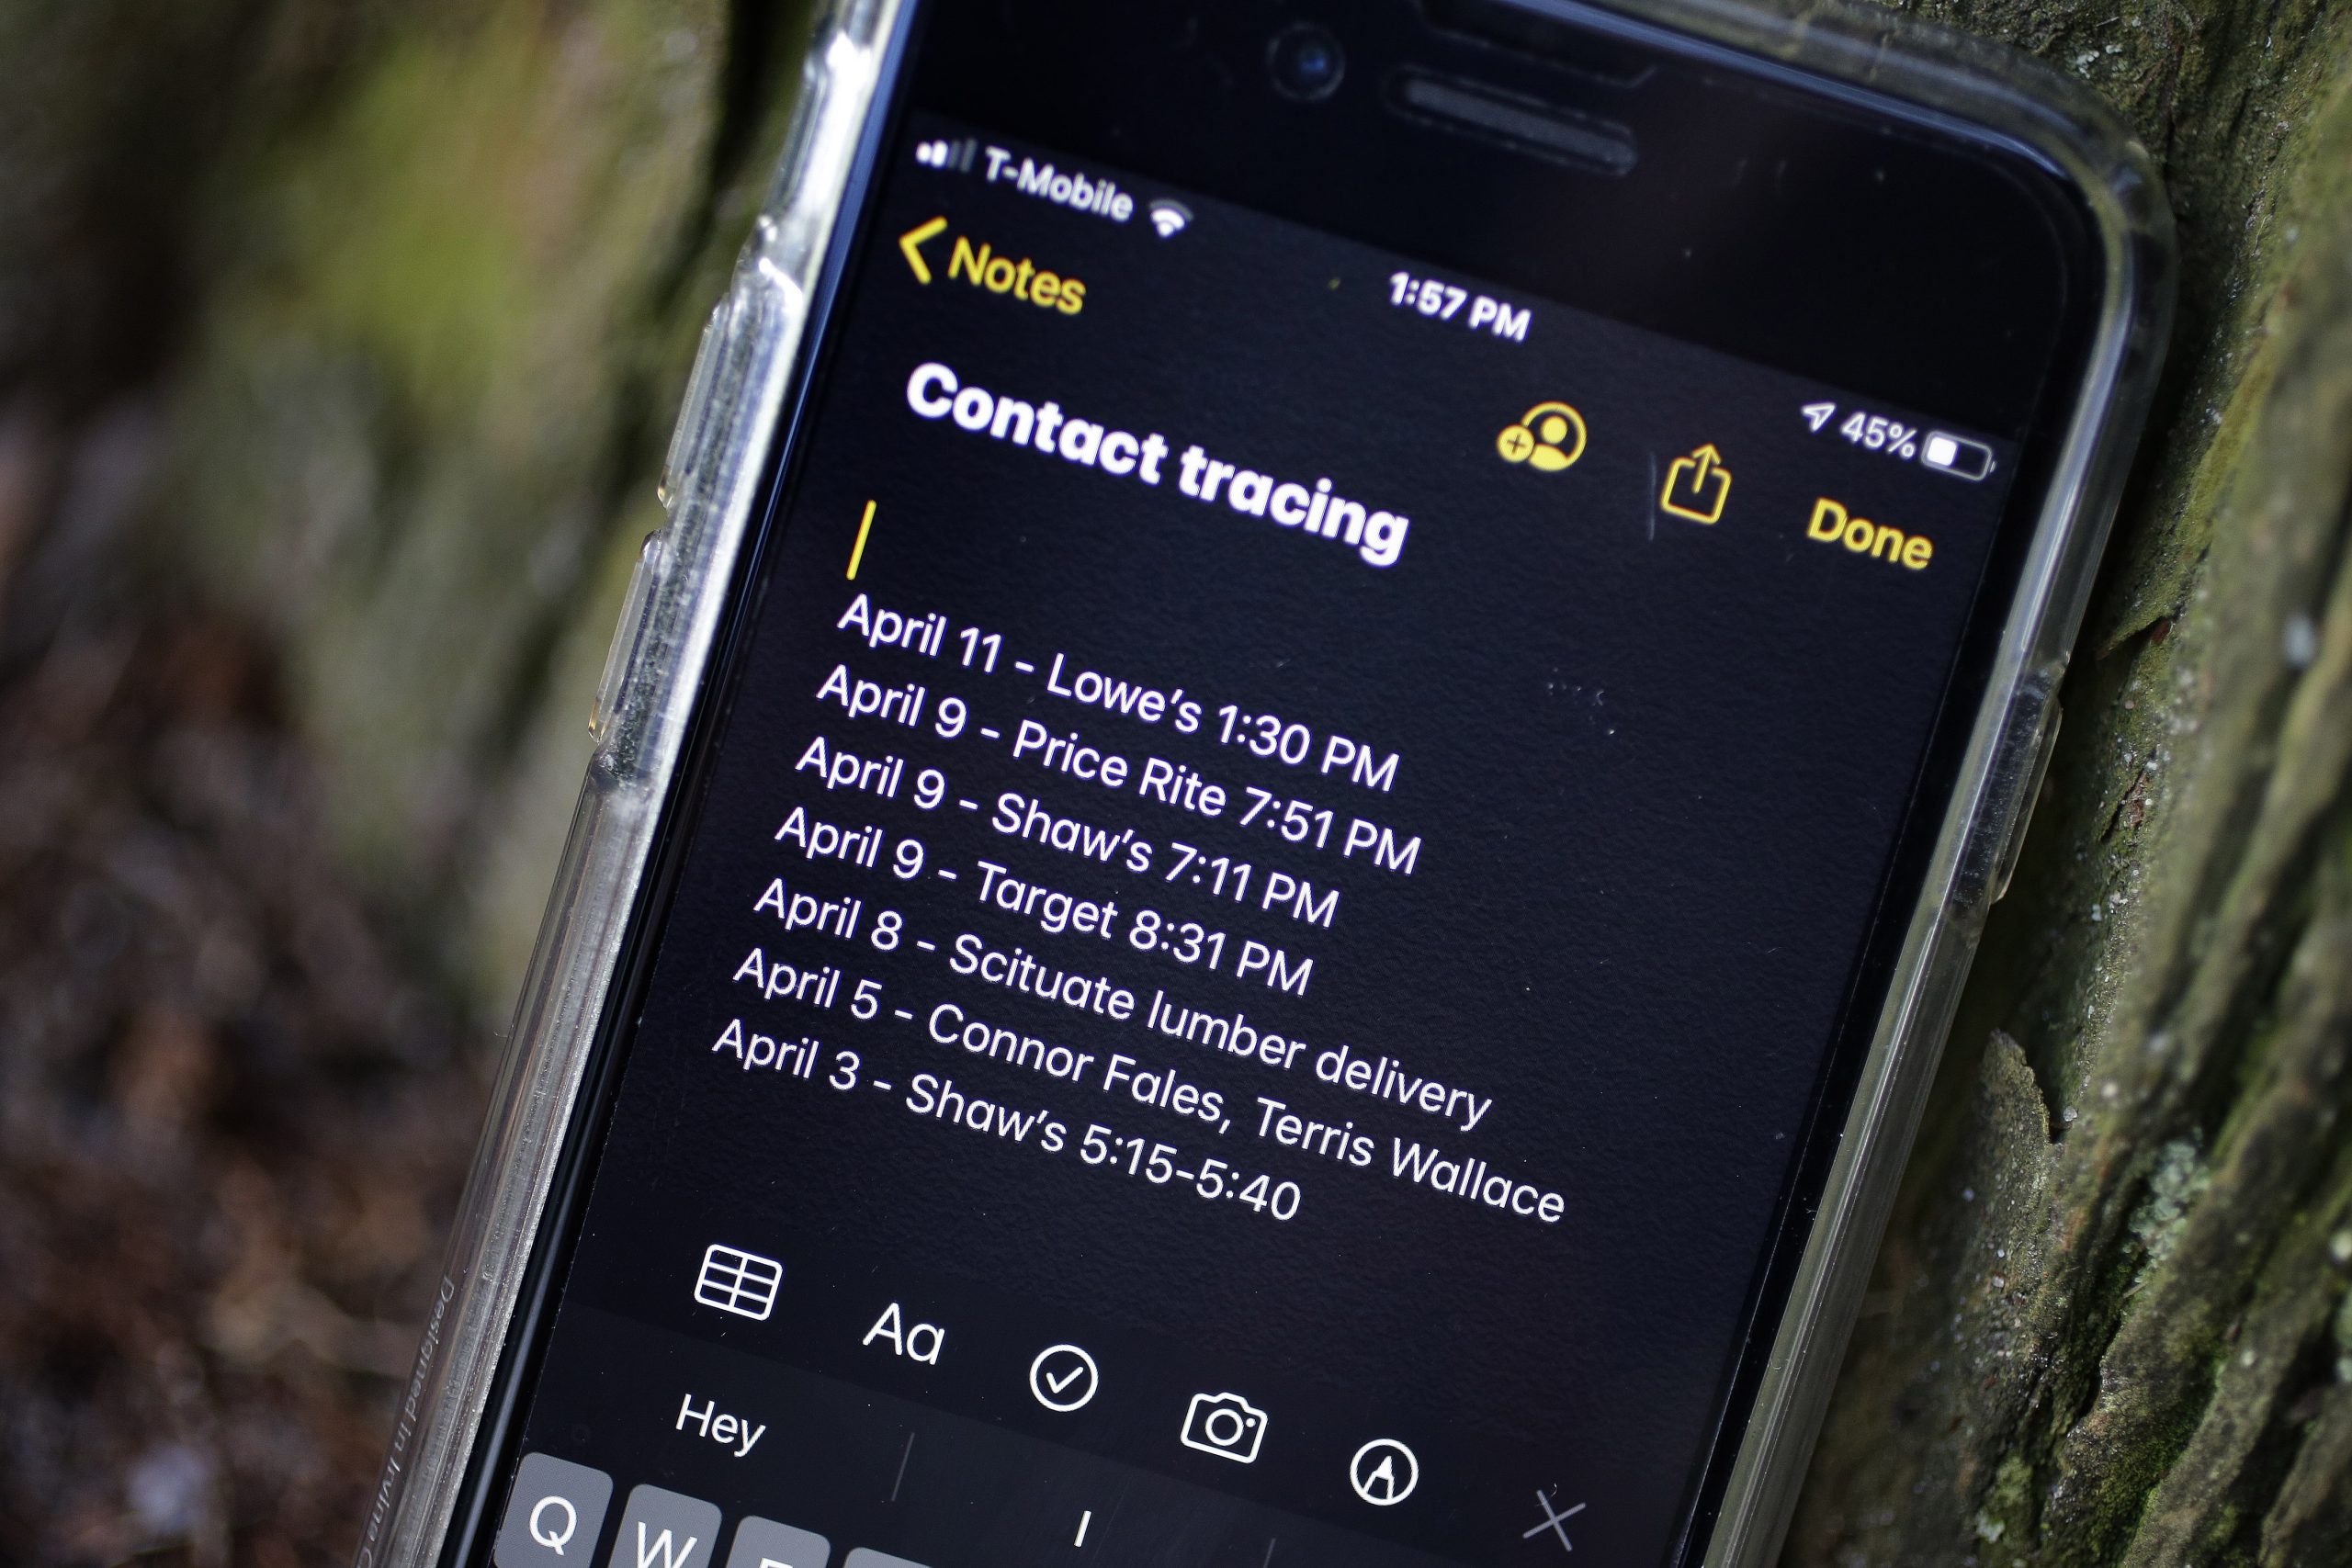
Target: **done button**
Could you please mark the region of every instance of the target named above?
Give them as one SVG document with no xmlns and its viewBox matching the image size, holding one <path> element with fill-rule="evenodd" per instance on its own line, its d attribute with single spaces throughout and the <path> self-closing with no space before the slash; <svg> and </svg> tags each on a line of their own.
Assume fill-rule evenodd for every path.
<svg viewBox="0 0 2352 1568">
<path fill-rule="evenodd" d="M 1817 500 L 1806 530 L 1806 538 L 1817 542 L 1842 544 L 1848 551 L 1914 570 L 1924 570 L 1932 558 L 1933 545 L 1925 535 L 1905 535 L 1902 530 L 1853 514 L 1842 504 L 1825 497 Z"/>
</svg>

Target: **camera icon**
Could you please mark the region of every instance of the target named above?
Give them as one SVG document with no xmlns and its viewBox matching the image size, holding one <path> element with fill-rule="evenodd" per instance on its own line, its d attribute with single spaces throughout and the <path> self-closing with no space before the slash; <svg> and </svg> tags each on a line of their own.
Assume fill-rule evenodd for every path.
<svg viewBox="0 0 2352 1568">
<path fill-rule="evenodd" d="M 1236 1393 L 1226 1393 L 1215 1394 L 1202 1393 L 1193 1396 L 1180 1438 L 1185 1446 L 1238 1462 L 1250 1463 L 1256 1460 L 1267 1424 L 1267 1415 Z"/>
</svg>

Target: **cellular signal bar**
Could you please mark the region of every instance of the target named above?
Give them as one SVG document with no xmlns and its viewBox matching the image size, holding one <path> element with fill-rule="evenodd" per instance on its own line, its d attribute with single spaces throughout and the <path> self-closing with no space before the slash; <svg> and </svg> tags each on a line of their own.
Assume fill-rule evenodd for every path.
<svg viewBox="0 0 2352 1568">
<path fill-rule="evenodd" d="M 918 143 L 915 149 L 915 160 L 925 166 L 961 173 L 969 173 L 978 152 L 978 141 L 973 138 L 930 139 Z"/>
</svg>

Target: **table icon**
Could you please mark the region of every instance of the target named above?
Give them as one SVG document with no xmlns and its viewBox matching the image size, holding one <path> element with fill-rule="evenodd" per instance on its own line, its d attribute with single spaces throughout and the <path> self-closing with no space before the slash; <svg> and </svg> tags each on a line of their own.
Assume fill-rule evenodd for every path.
<svg viewBox="0 0 2352 1568">
<path fill-rule="evenodd" d="M 1350 1470 L 1351 1485 L 1362 1499 L 1376 1506 L 1389 1506 L 1404 1501 L 1418 1485 L 1419 1461 L 1410 1448 L 1395 1438 L 1376 1438 L 1363 1444 L 1353 1456 Z"/>
<path fill-rule="evenodd" d="M 1073 1344 L 1057 1344 L 1042 1350 L 1033 1361 L 1029 1373 L 1029 1386 L 1034 1396 L 1044 1407 L 1060 1413 L 1075 1412 L 1091 1401 L 1099 1388 L 1099 1370 L 1090 1353 Z"/>
<path fill-rule="evenodd" d="M 693 1297 L 697 1303 L 758 1321 L 764 1321 L 771 1315 L 784 1270 L 780 1261 L 713 1242 L 704 1255 Z"/>
</svg>

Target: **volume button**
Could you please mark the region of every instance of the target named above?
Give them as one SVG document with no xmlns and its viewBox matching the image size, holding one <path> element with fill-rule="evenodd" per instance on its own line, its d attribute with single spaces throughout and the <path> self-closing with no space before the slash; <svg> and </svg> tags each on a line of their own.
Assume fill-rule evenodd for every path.
<svg viewBox="0 0 2352 1568">
<path fill-rule="evenodd" d="M 605 666 L 590 719 L 591 736 L 601 745 L 608 743 L 624 711 L 638 668 L 651 639 L 651 613 L 656 604 L 670 553 L 667 529 L 649 534 L 641 545 Z"/>
<path fill-rule="evenodd" d="M 727 448 L 729 431 L 745 412 L 742 400 L 750 390 L 763 325 L 771 315 L 769 288 L 756 271 L 742 272 L 715 308 L 704 329 L 657 491 L 674 525 L 680 520 L 680 508 L 691 508 L 701 496 L 714 457 Z"/>
<path fill-rule="evenodd" d="M 2055 724 L 2055 690 L 2064 669 L 2061 662 L 2033 671 L 2020 682 L 2002 720 L 2001 730 L 1970 832 L 1955 869 L 1949 900 L 1957 909 L 1974 910 L 1979 917 L 2004 892 L 2023 825 L 2041 781 Z"/>
<path fill-rule="evenodd" d="M 679 501 L 697 476 L 694 459 L 705 445 L 699 437 L 712 412 L 710 405 L 720 366 L 727 356 L 726 330 L 730 313 L 731 298 L 723 297 L 714 308 L 704 328 L 657 489 L 661 504 L 674 518 Z"/>
<path fill-rule="evenodd" d="M 2005 897 L 2021 853 L 2043 786 L 2063 719 L 2063 706 L 2053 698 L 2049 704 L 2022 795 L 2015 810 L 2010 829 L 1993 867 L 1988 903 L 1996 903 Z"/>
</svg>

